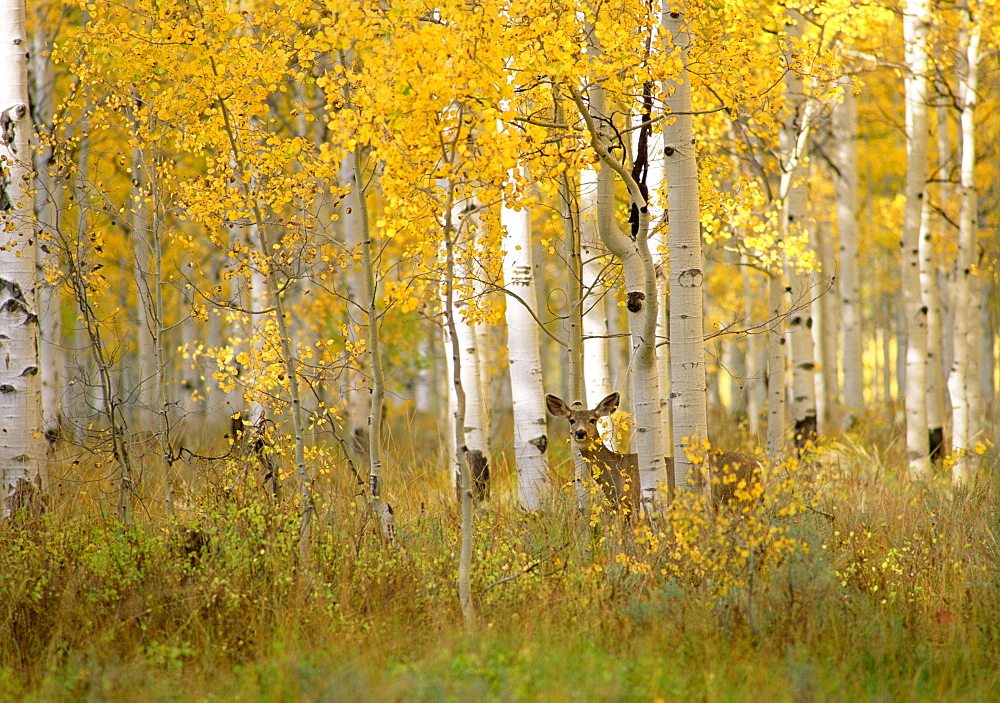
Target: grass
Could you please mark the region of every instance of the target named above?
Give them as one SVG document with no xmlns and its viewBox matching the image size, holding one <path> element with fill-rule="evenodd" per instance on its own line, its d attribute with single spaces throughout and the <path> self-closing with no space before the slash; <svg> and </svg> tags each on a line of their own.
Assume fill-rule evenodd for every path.
<svg viewBox="0 0 1000 703">
<path fill-rule="evenodd" d="M 770 498 L 762 514 L 722 529 L 697 506 L 633 540 L 618 535 L 607 516 L 590 526 L 561 498 L 546 514 L 525 516 L 514 507 L 512 471 L 498 459 L 494 500 L 478 510 L 473 578 L 480 623 L 473 630 L 463 626 L 456 593 L 458 522 L 449 479 L 415 446 L 393 449 L 389 475 L 402 549 L 393 551 L 380 540 L 347 479 L 334 470 L 319 480 L 320 517 L 308 563 L 299 563 L 295 506 L 271 504 L 249 484 L 227 496 L 208 470 L 188 498 L 188 512 L 172 521 L 160 516 L 151 497 L 128 531 L 107 517 L 111 504 L 81 466 L 64 468 L 62 495 L 42 517 L 7 521 L 0 530 L 0 700 L 93 700 L 788 700 L 990 701 L 1000 699 L 1000 513 L 996 487 L 988 482 L 956 492 L 942 482 L 913 486 L 900 476 L 900 458 L 890 450 L 877 457 L 858 445 L 825 447 L 814 467 L 795 475 L 787 502 Z M 800 509 L 779 514 L 795 500 Z"/>
</svg>

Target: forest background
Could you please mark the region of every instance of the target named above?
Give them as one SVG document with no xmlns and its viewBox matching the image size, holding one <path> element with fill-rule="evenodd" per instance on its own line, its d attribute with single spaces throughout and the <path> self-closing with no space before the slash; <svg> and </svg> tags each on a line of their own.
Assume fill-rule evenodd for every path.
<svg viewBox="0 0 1000 703">
<path fill-rule="evenodd" d="M 4 242 L 0 242 L 0 466 L 3 470 L 0 689 L 7 697 L 551 698 L 606 697 L 995 699 L 999 691 L 1000 560 L 996 496 L 997 290 L 997 15 L 994 2 L 657 3 L 232 1 L 96 3 L 0 2 Z M 643 519 L 628 521 L 607 505 L 561 421 L 545 421 L 546 391 L 588 408 L 617 391 L 624 407 L 603 430 L 608 446 L 637 452 Z M 734 507 L 714 505 L 699 479 L 712 446 L 757 455 L 763 476 Z"/>
</svg>

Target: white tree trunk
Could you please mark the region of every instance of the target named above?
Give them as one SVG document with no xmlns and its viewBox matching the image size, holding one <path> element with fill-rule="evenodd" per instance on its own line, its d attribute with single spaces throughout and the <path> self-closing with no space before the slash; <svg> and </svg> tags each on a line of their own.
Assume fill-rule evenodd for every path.
<svg viewBox="0 0 1000 703">
<path fill-rule="evenodd" d="M 858 203 L 857 128 L 856 100 L 849 86 L 845 86 L 845 92 L 841 102 L 835 106 L 833 114 L 834 140 L 834 158 L 837 167 L 835 177 L 839 239 L 839 281 L 843 384 L 844 428 L 847 429 L 864 410 L 864 373 L 862 359 L 864 346 L 862 340 L 859 275 L 858 268 Z"/>
<path fill-rule="evenodd" d="M 584 401 L 588 408 L 592 408 L 612 391 L 610 373 L 608 343 L 608 319 L 602 298 L 607 293 L 603 279 L 605 275 L 603 258 L 607 251 L 602 242 L 598 222 L 599 208 L 611 202 L 610 207 L 614 208 L 614 189 L 613 172 L 609 168 L 601 169 L 596 165 L 581 170 L 579 186 L 581 249 L 583 284 L 583 372 L 586 397 Z M 594 99 L 599 87 L 591 90 L 591 105 L 600 104 L 600 99 Z"/>
<path fill-rule="evenodd" d="M 40 235 L 37 243 L 38 311 L 40 323 L 40 374 L 44 436 L 51 446 L 59 435 L 62 420 L 61 389 L 65 376 L 64 344 L 62 340 L 61 303 L 57 288 L 46 281 L 46 270 L 55 260 L 47 253 L 54 250 L 46 238 L 54 236 L 57 214 L 62 206 L 64 187 L 56 188 L 55 180 L 48 172 L 54 149 L 47 143 L 35 143 L 35 162 L 36 182 L 35 209 Z M 55 106 L 54 70 L 48 53 L 52 47 L 49 38 L 40 24 L 32 39 L 31 61 L 32 65 L 32 102 L 36 119 L 43 121 L 35 127 L 45 133 L 50 132 Z"/>
<path fill-rule="evenodd" d="M 760 434 L 761 415 L 765 406 L 766 392 L 765 381 L 766 353 L 759 334 L 752 334 L 747 337 L 745 390 L 746 396 L 746 408 L 749 432 L 752 440 L 758 438 Z M 749 257 L 742 253 L 740 271 L 744 303 L 749 324 L 754 325 L 754 309 L 753 302 L 757 296 L 755 292 L 749 264 Z"/>
<path fill-rule="evenodd" d="M 598 209 L 598 225 L 604 244 L 622 265 L 626 293 L 631 345 L 632 393 L 635 409 L 635 446 L 638 456 L 642 502 L 649 510 L 656 500 L 658 491 L 668 486 L 665 470 L 655 343 L 656 318 L 658 309 L 654 263 L 648 247 L 648 208 L 639 186 L 609 148 L 610 141 L 603 128 L 606 107 L 592 96 L 590 106 L 585 105 L 582 95 L 575 88 L 570 87 L 573 99 L 589 133 L 591 145 L 601 162 L 601 169 L 611 169 L 626 182 L 632 202 L 638 204 L 639 222 L 634 238 L 621 231 L 616 224 L 613 198 L 601 199 Z"/>
<path fill-rule="evenodd" d="M 346 419 L 346 426 L 356 458 L 367 465 L 371 460 L 368 451 L 368 420 L 371 404 L 369 384 L 366 379 L 368 366 L 361 354 L 346 372 L 342 373 L 338 381 Z M 349 253 L 353 254 L 361 250 L 367 225 L 362 219 L 363 210 L 358 189 L 355 183 L 355 153 L 349 153 L 343 158 L 339 178 L 341 185 L 350 189 L 344 199 L 342 219 L 344 243 Z M 357 260 L 351 260 L 345 274 L 345 283 L 347 288 L 346 317 L 347 338 L 352 345 L 358 344 L 364 337 L 366 311 L 363 306 L 364 294 L 364 271 Z"/>
<path fill-rule="evenodd" d="M 787 428 L 785 396 L 786 392 L 786 360 L 784 326 L 783 317 L 786 312 L 785 289 L 782 275 L 779 270 L 769 273 L 768 284 L 768 293 L 769 297 L 768 312 L 774 322 L 769 329 L 767 350 L 768 356 L 766 445 L 768 457 L 771 462 L 778 462 L 785 449 Z"/>
<path fill-rule="evenodd" d="M 962 150 L 961 175 L 961 204 L 959 224 L 959 244 L 957 258 L 953 304 L 955 313 L 954 334 L 954 356 L 948 382 L 952 403 L 953 434 L 952 443 L 956 456 L 956 462 L 952 470 L 952 478 L 957 483 L 967 482 L 974 477 L 978 468 L 978 460 L 973 451 L 980 428 L 981 418 L 977 407 L 979 378 L 971 356 L 978 350 L 978 338 L 974 331 L 979 321 L 978 304 L 979 295 L 975 270 L 978 229 L 977 219 L 978 203 L 975 178 L 976 149 L 975 136 L 975 109 L 978 98 L 978 69 L 981 26 L 976 22 L 969 29 L 967 35 L 965 75 L 961 78 L 960 95 L 962 99 L 961 128 Z"/>
<path fill-rule="evenodd" d="M 647 158 L 649 163 L 647 176 L 649 221 L 649 247 L 656 263 L 656 278 L 657 298 L 660 304 L 656 325 L 658 375 L 660 384 L 660 402 L 663 439 L 662 443 L 666 451 L 672 452 L 673 436 L 671 401 L 669 329 L 669 289 L 667 243 L 668 222 L 666 203 L 666 166 L 663 135 L 662 131 L 652 130 L 649 137 Z"/>
<path fill-rule="evenodd" d="M 792 381 L 791 407 L 793 424 L 793 439 L 795 447 L 802 447 L 817 439 L 817 419 L 815 377 L 815 352 L 811 329 L 813 325 L 811 299 L 815 295 L 814 276 L 801 270 L 797 263 L 786 258 L 786 272 L 791 300 L 791 313 L 788 323 L 788 334 Z M 806 182 L 806 166 L 809 155 L 810 125 L 814 103 L 804 94 L 802 78 L 791 70 L 785 77 L 785 93 L 788 106 L 792 111 L 780 135 L 783 168 L 780 197 L 783 210 L 780 226 L 786 244 L 798 237 L 807 238 L 808 231 L 814 224 L 808 220 L 808 192 Z M 796 38 L 801 37 L 803 17 L 798 13 L 788 9 L 787 16 L 794 22 L 787 27 L 788 34 Z"/>
<path fill-rule="evenodd" d="M 669 118 L 663 127 L 665 170 L 668 187 L 668 206 L 670 222 L 668 237 L 669 259 L 671 370 L 670 396 L 672 401 L 674 485 L 677 489 L 689 489 L 692 465 L 687 450 L 707 438 L 707 404 L 703 312 L 703 293 L 704 273 L 701 243 L 696 140 L 693 132 L 691 81 L 686 70 L 690 40 L 687 30 L 686 8 L 683 3 L 666 9 L 662 16 L 662 26 L 671 46 L 678 48 L 683 67 L 675 80 L 665 82 L 665 103 Z"/>
<path fill-rule="evenodd" d="M 36 301 L 35 238 L 32 219 L 31 176 L 32 155 L 29 142 L 32 126 L 28 104 L 27 39 L 25 32 L 25 6 L 23 0 L 1 0 L 0 5 L 0 117 L 3 121 L 3 137 L 0 142 L 0 231 L 4 232 L 5 246 L 0 247 L 0 357 L 5 361 L 0 366 L 0 488 L 1 512 L 5 516 L 22 501 L 39 475 L 43 452 L 42 446 L 41 385 L 39 373 L 39 332 Z"/>
<path fill-rule="evenodd" d="M 921 297 L 919 274 L 920 270 L 919 244 L 923 200 L 926 196 L 928 131 L 927 126 L 927 71 L 928 65 L 927 35 L 930 15 L 927 0 L 907 0 L 903 18 L 906 70 L 906 131 L 908 152 L 905 185 L 906 196 L 901 248 L 901 284 L 903 296 L 903 311 L 907 328 L 907 345 L 904 401 L 906 422 L 906 447 L 910 476 L 922 478 L 929 476 L 931 470 L 927 437 L 926 374 L 927 366 L 927 312 Z"/>
<path fill-rule="evenodd" d="M 840 393 L 838 371 L 838 330 L 836 308 L 835 260 L 833 254 L 834 242 L 830 241 L 833 235 L 824 228 L 815 228 L 814 247 L 820 266 L 819 284 L 816 293 L 819 297 L 813 302 L 813 313 L 814 323 L 812 333 L 814 346 L 819 352 L 817 356 L 819 367 L 816 377 L 818 429 L 821 434 L 828 434 L 835 427 L 840 428 Z"/>
<path fill-rule="evenodd" d="M 507 342 L 513 411 L 514 456 L 517 468 L 519 503 L 524 510 L 535 511 L 542 507 L 548 488 L 548 463 L 544 393 L 538 329 L 533 313 L 537 306 L 535 279 L 536 272 L 533 264 L 530 210 L 523 205 L 519 211 L 505 207 L 501 210 L 501 222 L 505 230 L 503 270 L 505 288 L 516 297 L 507 296 L 506 305 Z"/>
<path fill-rule="evenodd" d="M 464 314 L 469 304 L 450 294 L 452 307 L 446 313 L 452 317 L 461 361 L 458 372 L 464 396 L 464 425 L 461 429 L 464 437 L 465 449 L 461 452 L 452 452 L 454 486 L 461 486 L 463 463 L 459 458 L 460 453 L 467 458 L 474 452 L 478 452 L 481 459 L 489 460 L 489 429 L 487 417 L 486 401 L 483 395 L 475 321 Z M 451 210 L 450 216 L 458 246 L 456 250 L 463 253 L 461 260 L 456 262 L 456 272 L 464 278 L 473 275 L 472 250 L 479 226 L 477 214 L 466 212 L 472 205 L 467 201 L 463 201 Z M 450 417 L 455 418 L 459 401 L 454 380 L 450 385 Z M 451 340 L 446 337 L 447 351 L 450 358 Z M 455 371 L 454 366 L 449 366 L 449 371 L 453 380 Z"/>
<path fill-rule="evenodd" d="M 942 445 L 945 408 L 944 378 L 942 362 L 942 327 L 941 304 L 937 282 L 938 276 L 937 257 L 932 234 L 933 216 L 929 197 L 925 197 L 922 206 L 922 211 L 919 244 L 921 297 L 927 310 L 927 348 L 926 393 L 928 446 L 932 461 L 937 460 L 942 452 Z"/>
<path fill-rule="evenodd" d="M 151 275 L 151 267 L 154 254 L 151 247 L 152 214 L 148 192 L 150 186 L 144 154 L 141 149 L 134 147 L 132 151 L 131 175 L 133 184 L 129 215 L 133 251 L 132 274 L 136 289 L 136 319 L 135 338 L 137 342 L 133 369 L 135 386 L 129 389 L 130 396 L 135 398 L 136 404 L 132 409 L 132 415 L 135 420 L 134 429 L 154 431 L 155 427 L 153 417 L 158 408 L 157 397 L 157 373 L 154 350 L 156 332 L 155 327 L 157 315 L 153 300 L 153 288 L 157 283 Z"/>
</svg>

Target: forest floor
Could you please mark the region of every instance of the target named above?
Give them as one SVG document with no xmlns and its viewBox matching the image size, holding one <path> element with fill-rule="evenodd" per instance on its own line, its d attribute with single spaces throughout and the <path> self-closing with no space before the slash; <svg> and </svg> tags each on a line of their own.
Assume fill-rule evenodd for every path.
<svg viewBox="0 0 1000 703">
<path fill-rule="evenodd" d="M 498 454 L 492 499 L 477 510 L 472 582 L 478 622 L 463 623 L 456 590 L 459 523 L 453 490 L 437 456 L 421 456 L 422 441 L 390 451 L 386 482 L 397 520 L 398 548 L 381 539 L 345 469 L 320 474 L 316 487 L 318 512 L 307 558 L 298 555 L 298 508 L 293 497 L 277 502 L 245 484 L 206 479 L 178 505 L 178 517 L 167 519 L 152 498 L 140 502 L 128 530 L 112 519 L 115 502 L 95 476 L 100 466 L 65 465 L 44 514 L 0 524 L 0 700 L 505 700 L 799 700 L 1000 701 L 1000 492 L 992 478 L 956 491 L 941 477 L 919 485 L 905 479 L 898 443 L 867 437 L 826 444 L 810 463 L 774 474 L 765 501 L 739 515 L 717 515 L 695 500 L 632 532 L 598 509 L 589 523 L 575 508 L 568 490 L 560 491 L 547 512 L 529 516 L 516 509 L 513 471 Z"/>
</svg>

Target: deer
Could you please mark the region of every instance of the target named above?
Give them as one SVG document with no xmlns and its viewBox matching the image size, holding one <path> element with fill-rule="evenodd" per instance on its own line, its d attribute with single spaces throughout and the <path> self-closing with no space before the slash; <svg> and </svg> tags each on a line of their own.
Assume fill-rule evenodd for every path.
<svg viewBox="0 0 1000 703">
<path fill-rule="evenodd" d="M 620 402 L 620 395 L 616 391 L 599 402 L 595 408 L 588 410 L 573 410 L 559 397 L 548 393 L 545 398 L 548 411 L 554 416 L 569 420 L 571 439 L 575 441 L 594 478 L 613 507 L 631 515 L 640 502 L 640 489 L 637 453 L 618 453 L 605 446 L 598 431 L 598 419 L 612 415 L 617 410 Z M 715 450 L 709 454 L 708 461 L 711 473 L 715 476 L 711 486 L 712 505 L 716 507 L 735 502 L 741 481 L 746 488 L 760 482 L 760 463 L 751 456 L 738 452 Z M 698 489 L 704 486 L 701 472 L 696 472 L 691 481 Z M 665 457 L 665 464 L 668 474 L 673 472 L 673 457 Z"/>
</svg>

